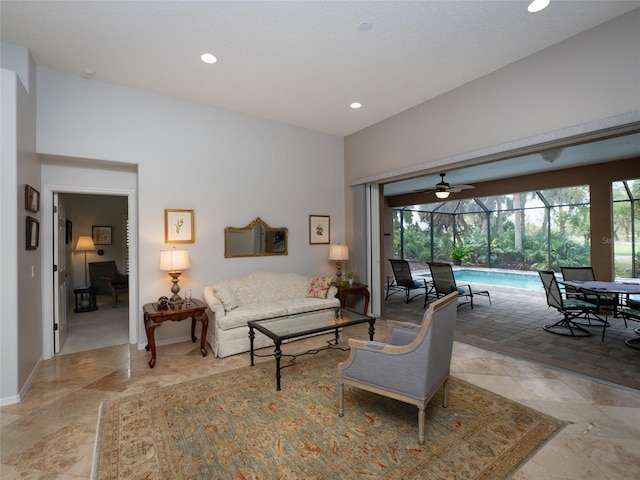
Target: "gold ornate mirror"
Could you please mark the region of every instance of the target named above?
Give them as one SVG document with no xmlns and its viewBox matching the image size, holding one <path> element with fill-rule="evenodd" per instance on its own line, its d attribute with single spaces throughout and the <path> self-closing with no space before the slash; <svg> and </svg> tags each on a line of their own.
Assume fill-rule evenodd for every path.
<svg viewBox="0 0 640 480">
<path fill-rule="evenodd" d="M 288 255 L 288 229 L 283 227 L 272 228 L 258 217 L 253 221 L 244 227 L 225 227 L 225 258 L 239 257 L 260 256 Z"/>
</svg>

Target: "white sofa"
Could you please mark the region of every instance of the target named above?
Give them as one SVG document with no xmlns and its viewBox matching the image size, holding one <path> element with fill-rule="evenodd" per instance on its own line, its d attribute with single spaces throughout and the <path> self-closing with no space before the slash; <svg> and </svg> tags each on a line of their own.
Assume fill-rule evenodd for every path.
<svg viewBox="0 0 640 480">
<path fill-rule="evenodd" d="M 312 278 L 293 273 L 257 272 L 239 277 L 224 280 L 204 288 L 204 299 L 208 306 L 207 314 L 209 319 L 207 338 L 215 357 L 225 357 L 250 350 L 247 321 L 270 318 L 284 315 L 307 312 L 340 306 L 340 301 L 336 297 L 337 289 L 332 285 L 327 293 L 327 298 L 308 297 Z M 254 348 L 261 348 L 273 345 L 273 341 L 259 332 L 255 333 Z"/>
</svg>

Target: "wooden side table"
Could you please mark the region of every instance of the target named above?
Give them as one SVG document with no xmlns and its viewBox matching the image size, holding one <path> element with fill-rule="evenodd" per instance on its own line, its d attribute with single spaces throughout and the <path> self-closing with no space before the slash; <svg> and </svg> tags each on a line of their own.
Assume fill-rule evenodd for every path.
<svg viewBox="0 0 640 480">
<path fill-rule="evenodd" d="M 151 350 L 151 359 L 149 363 L 150 368 L 154 368 L 156 360 L 156 350 L 154 333 L 156 328 L 161 326 L 162 322 L 169 320 L 174 321 L 181 321 L 187 318 L 192 318 L 191 329 L 191 337 L 194 344 L 196 340 L 195 333 L 195 328 L 196 320 L 200 321 L 202 325 L 201 340 L 200 350 L 204 358 L 207 354 L 206 345 L 206 336 L 208 325 L 208 318 L 206 312 L 206 303 L 197 299 L 192 299 L 190 306 L 184 305 L 180 310 L 158 310 L 158 303 L 148 303 L 144 305 L 143 310 L 145 327 L 148 343 L 145 347 L 147 351 Z"/>
<path fill-rule="evenodd" d="M 364 305 L 363 314 L 366 315 L 367 314 L 370 297 L 368 286 L 364 284 L 354 283 L 350 285 L 349 284 L 341 285 L 334 284 L 338 290 L 337 297 L 340 300 L 342 308 L 345 308 L 346 300 L 347 296 L 351 294 L 360 295 L 364 298 Z"/>
</svg>

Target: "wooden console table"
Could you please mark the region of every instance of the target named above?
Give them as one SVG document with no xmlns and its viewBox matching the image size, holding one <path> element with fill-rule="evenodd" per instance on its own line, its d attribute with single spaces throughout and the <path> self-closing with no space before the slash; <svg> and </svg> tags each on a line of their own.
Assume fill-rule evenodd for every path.
<svg viewBox="0 0 640 480">
<path fill-rule="evenodd" d="M 191 336 L 192 342 L 196 342 L 195 331 L 196 320 L 200 321 L 202 325 L 201 340 L 200 350 L 204 358 L 207 354 L 206 345 L 206 336 L 208 325 L 208 318 L 206 312 L 206 303 L 197 299 L 192 299 L 189 307 L 185 306 L 178 310 L 166 309 L 168 310 L 158 310 L 158 303 L 149 303 L 144 305 L 143 310 L 145 327 L 148 343 L 145 347 L 147 351 L 151 350 L 151 359 L 149 363 L 150 368 L 154 368 L 156 360 L 156 350 L 154 333 L 156 328 L 161 326 L 162 322 L 169 320 L 174 321 L 181 321 L 187 318 L 192 318 L 191 331 Z"/>
<path fill-rule="evenodd" d="M 338 290 L 337 297 L 340 300 L 342 309 L 346 307 L 346 300 L 347 296 L 351 294 L 360 295 L 364 298 L 364 305 L 363 314 L 366 315 L 367 314 L 370 297 L 368 286 L 364 284 L 354 283 L 350 285 L 349 284 L 341 285 L 334 284 Z"/>
</svg>

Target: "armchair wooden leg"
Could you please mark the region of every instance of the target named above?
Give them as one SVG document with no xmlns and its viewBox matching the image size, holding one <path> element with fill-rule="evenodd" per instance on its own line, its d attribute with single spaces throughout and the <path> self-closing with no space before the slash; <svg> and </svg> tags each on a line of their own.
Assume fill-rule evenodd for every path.
<svg viewBox="0 0 640 480">
<path fill-rule="evenodd" d="M 418 407 L 419 411 L 418 413 L 419 431 L 419 439 L 418 443 L 423 446 L 425 442 L 425 407 L 426 406 L 422 405 Z"/>
<path fill-rule="evenodd" d="M 340 382 L 338 386 L 338 413 L 340 417 L 344 417 L 344 383 Z"/>
<path fill-rule="evenodd" d="M 444 408 L 448 408 L 448 379 L 449 381 L 448 377 L 444 382 L 443 387 L 443 406 Z"/>
</svg>

